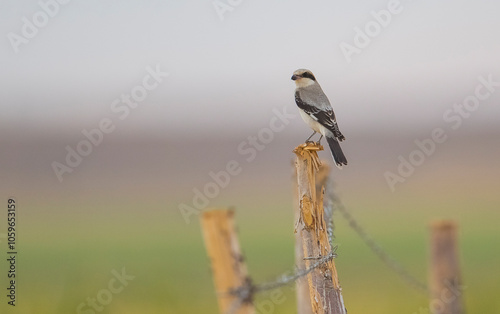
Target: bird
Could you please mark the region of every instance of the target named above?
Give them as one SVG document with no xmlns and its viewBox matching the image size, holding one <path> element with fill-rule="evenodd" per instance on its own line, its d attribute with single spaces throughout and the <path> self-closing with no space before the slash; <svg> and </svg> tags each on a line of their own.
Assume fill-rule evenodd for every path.
<svg viewBox="0 0 500 314">
<path fill-rule="evenodd" d="M 327 97 L 311 71 L 306 69 L 299 69 L 294 71 L 291 79 L 296 83 L 295 100 L 302 118 L 315 132 L 306 140 L 306 144 L 317 133 L 322 134 L 317 144 L 320 144 L 321 138 L 325 137 L 329 145 L 336 166 L 340 168 L 344 165 L 347 165 L 347 160 L 340 146 L 339 142 L 346 140 L 344 135 L 340 132 L 333 109 Z"/>
</svg>

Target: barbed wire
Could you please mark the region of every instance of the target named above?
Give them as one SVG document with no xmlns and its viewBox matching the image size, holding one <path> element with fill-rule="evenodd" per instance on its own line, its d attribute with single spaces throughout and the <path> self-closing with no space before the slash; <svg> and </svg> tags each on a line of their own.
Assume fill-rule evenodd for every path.
<svg viewBox="0 0 500 314">
<path fill-rule="evenodd" d="M 236 313 L 239 308 L 246 302 L 251 302 L 255 294 L 260 292 L 277 289 L 278 288 L 290 284 L 307 275 L 317 268 L 328 262 L 337 256 L 336 251 L 337 247 L 334 247 L 332 251 L 327 256 L 306 258 L 304 259 L 317 259 L 317 261 L 305 269 L 296 270 L 292 275 L 288 275 L 284 274 L 278 279 L 276 281 L 259 284 L 253 284 L 249 278 L 248 278 L 242 286 L 238 287 L 227 292 L 229 294 L 237 297 L 230 307 L 226 314 L 231 314 Z"/>
<path fill-rule="evenodd" d="M 225 293 L 236 297 L 226 314 L 233 314 L 237 312 L 244 303 L 251 303 L 255 294 L 261 292 L 276 289 L 294 282 L 310 273 L 315 269 L 328 262 L 337 256 L 336 252 L 338 247 L 333 245 L 335 227 L 333 217 L 334 212 L 337 210 L 374 254 L 388 267 L 393 271 L 405 282 L 412 287 L 422 292 L 428 293 L 428 289 L 427 285 L 412 275 L 399 263 L 386 252 L 365 230 L 354 217 L 336 194 L 333 180 L 330 176 L 325 183 L 325 194 L 323 200 L 323 204 L 328 235 L 332 249 L 331 253 L 326 256 L 312 257 L 303 259 L 317 259 L 317 261 L 306 269 L 295 270 L 292 275 L 282 274 L 276 281 L 259 284 L 253 284 L 250 278 L 246 278 L 244 284 Z"/>
<path fill-rule="evenodd" d="M 336 194 L 333 188 L 334 184 L 333 179 L 330 177 L 327 183 L 327 193 L 325 200 L 331 203 L 333 210 L 338 210 L 349 225 L 358 235 L 377 257 L 409 285 L 418 290 L 424 293 L 428 293 L 428 289 L 427 285 L 412 275 L 399 263 L 393 258 L 378 244 L 375 241 L 365 230 L 354 217 Z"/>
<path fill-rule="evenodd" d="M 334 223 L 333 217 L 334 207 L 333 200 L 331 197 L 331 193 L 326 191 L 328 191 L 333 187 L 330 187 L 331 183 L 329 179 L 325 185 L 325 194 L 327 195 L 324 195 L 323 204 L 325 221 L 327 232 L 328 238 L 331 246 L 333 247 L 333 242 L 335 238 L 334 233 L 335 226 Z"/>
<path fill-rule="evenodd" d="M 256 290 L 257 292 L 269 290 L 273 290 L 282 286 L 288 285 L 289 283 L 294 282 L 302 277 L 306 276 L 315 269 L 324 264 L 328 262 L 337 256 L 336 251 L 337 247 L 334 247 L 331 253 L 323 257 L 303 258 L 308 260 L 313 259 L 318 259 L 318 261 L 309 267 L 305 269 L 295 271 L 294 275 L 287 276 L 282 274 L 281 278 L 274 282 L 272 282 L 256 285 Z"/>
</svg>

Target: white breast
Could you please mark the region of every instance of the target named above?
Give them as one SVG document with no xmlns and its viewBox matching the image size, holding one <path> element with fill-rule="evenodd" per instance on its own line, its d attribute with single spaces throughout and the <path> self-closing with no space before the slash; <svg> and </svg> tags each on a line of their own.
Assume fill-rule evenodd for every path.
<svg viewBox="0 0 500 314">
<path fill-rule="evenodd" d="M 332 132 L 327 129 L 324 127 L 309 115 L 299 108 L 299 112 L 301 116 L 305 123 L 309 125 L 313 130 L 325 136 L 333 136 Z"/>
<path fill-rule="evenodd" d="M 320 127 L 322 126 L 315 120 L 301 109 L 299 108 L 300 109 L 299 111 L 302 118 L 313 130 L 319 133 L 321 133 Z"/>
</svg>

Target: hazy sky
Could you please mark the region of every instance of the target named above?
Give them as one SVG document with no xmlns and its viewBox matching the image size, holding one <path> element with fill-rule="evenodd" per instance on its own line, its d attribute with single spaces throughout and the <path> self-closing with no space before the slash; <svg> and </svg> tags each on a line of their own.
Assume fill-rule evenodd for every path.
<svg viewBox="0 0 500 314">
<path fill-rule="evenodd" d="M 0 28 L 2 32 L 0 67 L 1 129 L 33 127 L 37 129 L 73 132 L 96 126 L 101 119 L 107 117 L 122 124 L 123 128 L 134 132 L 164 130 L 180 133 L 216 130 L 223 131 L 231 127 L 246 129 L 267 124 L 273 109 L 286 107 L 289 112 L 296 110 L 293 98 L 294 84 L 289 78 L 296 68 L 308 68 L 313 71 L 335 108 L 341 127 L 361 130 L 429 127 L 443 123 L 443 113 L 473 94 L 481 76 L 500 81 L 500 2 L 496 1 L 375 1 L 229 1 L 117 1 L 73 0 L 66 4 L 48 5 L 52 17 L 43 11 L 38 1 L 5 1 L 0 2 Z M 142 85 L 149 66 L 168 73 L 123 120 L 111 109 L 114 100 Z M 478 125 L 497 125 L 500 117 L 500 86 L 497 91 L 482 101 L 470 120 Z M 340 47 L 342 43 L 355 46 L 356 27 L 365 32 L 367 25 L 371 27 L 373 37 L 348 60 Z M 229 5 L 235 5 L 220 15 L 213 4 Z M 38 18 L 35 36 L 26 22 Z M 380 23 L 372 13 L 390 8 L 395 12 L 389 14 L 379 13 Z M 29 39 L 23 34 L 23 28 L 31 31 Z M 11 44 L 14 37 L 23 43 Z M 42 4 L 56 1 L 41 0 Z"/>
</svg>

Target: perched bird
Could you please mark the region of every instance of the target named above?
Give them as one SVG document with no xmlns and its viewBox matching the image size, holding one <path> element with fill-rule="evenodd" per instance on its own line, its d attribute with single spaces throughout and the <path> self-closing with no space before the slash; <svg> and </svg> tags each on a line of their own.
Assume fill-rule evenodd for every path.
<svg viewBox="0 0 500 314">
<path fill-rule="evenodd" d="M 307 142 L 317 133 L 321 134 L 318 145 L 324 135 L 330 147 L 333 158 L 337 166 L 347 165 L 347 160 L 340 146 L 339 141 L 343 141 L 345 138 L 338 127 L 333 109 L 328 99 L 311 71 L 304 69 L 297 69 L 291 78 L 296 83 L 295 99 L 296 103 L 299 108 L 300 114 L 302 118 L 315 132 L 305 141 Z"/>
</svg>

